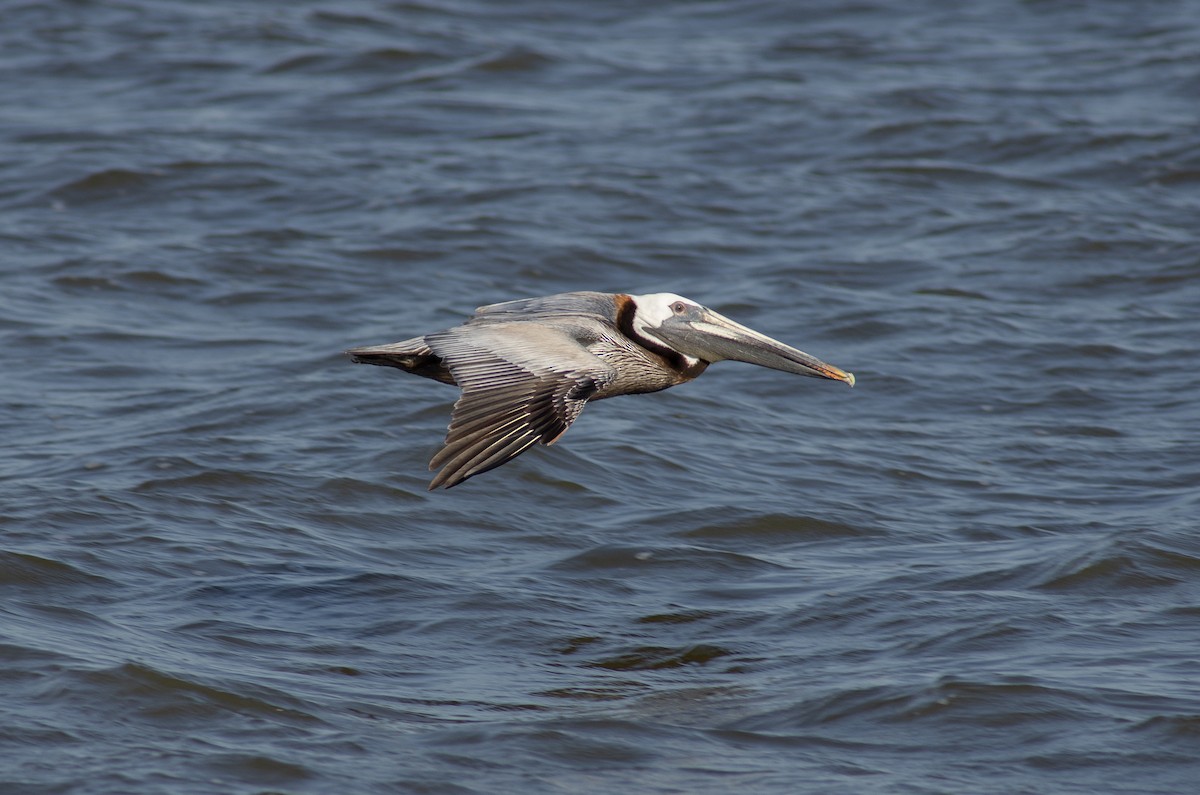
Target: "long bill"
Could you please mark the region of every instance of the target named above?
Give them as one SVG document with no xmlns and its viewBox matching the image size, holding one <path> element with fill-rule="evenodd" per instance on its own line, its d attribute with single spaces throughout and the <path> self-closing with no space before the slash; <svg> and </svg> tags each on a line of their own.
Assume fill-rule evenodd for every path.
<svg viewBox="0 0 1200 795">
<path fill-rule="evenodd" d="M 844 382 L 853 387 L 855 383 L 854 375 L 806 353 L 739 324 L 707 308 L 700 319 L 688 321 L 683 328 L 662 329 L 680 349 L 711 362 L 722 360 L 735 360 L 804 376 L 826 378 Z"/>
</svg>

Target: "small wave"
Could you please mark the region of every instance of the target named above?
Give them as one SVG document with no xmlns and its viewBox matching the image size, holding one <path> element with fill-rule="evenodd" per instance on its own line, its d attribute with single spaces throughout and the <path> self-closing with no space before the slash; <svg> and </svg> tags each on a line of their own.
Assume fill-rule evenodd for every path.
<svg viewBox="0 0 1200 795">
<path fill-rule="evenodd" d="M 698 621 L 710 620 L 723 614 L 719 611 L 694 609 L 651 614 L 637 618 L 637 624 L 667 624 L 671 625 L 682 624 L 688 624 Z"/>
<path fill-rule="evenodd" d="M 979 185 L 994 183 L 1021 186 L 1027 188 L 1051 188 L 1062 187 L 1063 183 L 1043 177 L 1032 177 L 1025 174 L 1003 171 L 999 169 L 948 161 L 922 161 L 916 158 L 906 158 L 889 163 L 875 155 L 868 161 L 858 166 L 857 170 L 870 174 L 893 175 L 912 181 L 922 180 L 926 184 L 942 185 L 956 183 Z"/>
<path fill-rule="evenodd" d="M 1097 707 L 1089 693 L 1048 686 L 1028 681 L 985 681 L 945 678 L 930 684 L 894 684 L 836 690 L 733 722 L 725 728 L 756 732 L 794 733 L 834 725 L 869 726 L 868 734 L 887 724 L 933 723 L 940 726 L 981 725 L 1013 727 L 1024 724 L 1040 725 L 1079 718 Z"/>
<path fill-rule="evenodd" d="M 205 286 L 205 282 L 196 278 L 162 269 L 127 269 L 117 266 L 104 268 L 105 273 L 95 273 L 97 263 L 91 262 L 73 261 L 62 266 L 76 272 L 64 273 L 53 277 L 50 282 L 64 292 L 71 295 L 89 294 L 99 292 L 125 292 L 146 295 L 186 297 L 194 296 L 195 292 Z"/>
<path fill-rule="evenodd" d="M 868 536 L 876 534 L 859 526 L 847 523 L 801 515 L 767 514 L 719 524 L 711 524 L 678 533 L 680 537 L 704 540 L 708 542 L 729 542 L 738 544 L 739 548 L 745 548 L 745 543 L 774 546 L 786 543 L 797 543 Z"/>
<path fill-rule="evenodd" d="M 166 171 L 158 170 L 149 171 L 121 168 L 106 168 L 62 184 L 49 192 L 52 198 L 69 204 L 109 198 L 115 195 L 120 196 L 143 190 L 155 180 L 165 176 Z"/>
<path fill-rule="evenodd" d="M 112 667 L 69 674 L 77 681 L 75 686 L 91 690 L 100 703 L 105 703 L 122 712 L 138 714 L 156 725 L 176 727 L 221 716 L 253 717 L 270 722 L 309 726 L 322 722 L 297 698 L 258 684 L 217 682 L 189 674 L 168 672 L 142 663 L 127 662 Z"/>
<path fill-rule="evenodd" d="M 1147 534 L 1127 534 L 1099 542 L 1083 552 L 1051 564 L 1038 586 L 1044 590 L 1111 594 L 1125 590 L 1141 590 L 1168 587 L 1195 580 L 1200 573 L 1200 550 L 1184 550 L 1171 548 L 1154 536 Z"/>
<path fill-rule="evenodd" d="M 732 655 L 734 651 L 714 644 L 698 644 L 682 647 L 644 646 L 587 663 L 587 667 L 602 668 L 616 671 L 657 670 L 677 668 L 694 665 L 706 665 L 714 660 Z"/>
<path fill-rule="evenodd" d="M 554 564 L 550 568 L 554 570 L 575 572 L 584 571 L 610 571 L 618 569 L 675 569 L 693 572 L 700 571 L 760 571 L 780 568 L 778 565 L 750 555 L 691 547 L 652 548 L 640 548 L 605 546 L 587 550 L 573 555 Z"/>
<path fill-rule="evenodd" d="M 180 493 L 195 494 L 208 491 L 222 491 L 228 493 L 235 493 L 245 490 L 268 490 L 279 484 L 267 473 L 259 473 L 238 469 L 210 469 L 174 477 L 149 478 L 139 483 L 132 489 L 136 493 Z"/>
<path fill-rule="evenodd" d="M 304 74 L 353 74 L 358 73 L 386 75 L 391 78 L 397 77 L 397 69 L 414 69 L 427 66 L 447 57 L 442 54 L 425 50 L 390 46 L 347 54 L 320 52 L 311 52 L 287 57 L 265 68 L 262 73 L 267 75 L 297 73 Z"/>
<path fill-rule="evenodd" d="M 337 11 L 326 8 L 312 11 L 308 16 L 310 22 L 317 28 L 324 29 L 335 27 L 358 28 L 374 32 L 393 29 L 393 25 L 385 15 L 365 13 L 361 10 L 353 12 L 347 11 Z"/>
<path fill-rule="evenodd" d="M 534 695 L 556 699 L 565 699 L 589 702 L 617 701 L 626 699 L 640 693 L 645 689 L 642 685 L 632 684 L 625 684 L 584 687 L 573 687 L 557 688 L 536 693 Z"/>
<path fill-rule="evenodd" d="M 1200 714 L 1193 712 L 1183 714 L 1157 715 L 1139 722 L 1131 728 L 1133 732 L 1152 735 L 1165 745 L 1172 745 L 1192 753 L 1200 739 Z"/>
<path fill-rule="evenodd" d="M 391 75 L 392 81 L 386 86 L 375 86 L 354 93 L 360 96 L 367 96 L 384 90 L 390 91 L 398 84 L 437 84 L 468 79 L 473 76 L 492 77 L 496 79 L 535 74 L 558 62 L 557 58 L 532 48 L 517 45 L 503 50 L 446 61 L 444 57 L 436 63 L 418 63 L 415 68 Z"/>
<path fill-rule="evenodd" d="M 25 553 L 0 550 L 0 587 L 14 585 L 23 589 L 36 588 L 60 588 L 86 585 L 90 586 L 113 585 L 112 581 L 102 576 L 90 573 L 65 562 Z"/>
<path fill-rule="evenodd" d="M 244 192 L 274 188 L 278 185 L 266 165 L 256 162 L 178 160 L 137 169 L 120 167 L 105 168 L 63 183 L 49 190 L 45 200 L 61 209 L 77 206 L 89 206 L 129 201 L 149 206 L 154 202 L 167 202 L 199 193 L 239 191 Z"/>
<path fill-rule="evenodd" d="M 542 52 L 525 46 L 516 46 L 483 58 L 475 63 L 475 68 L 488 72 L 506 73 L 536 71 L 556 62 L 557 59 Z"/>
<path fill-rule="evenodd" d="M 317 777 L 317 772 L 302 761 L 308 758 L 306 754 L 295 754 L 297 762 L 260 754 L 232 753 L 208 754 L 204 759 L 204 767 L 214 784 L 221 781 L 226 776 L 228 780 L 263 786 L 286 789 L 297 786 L 306 781 Z"/>
</svg>

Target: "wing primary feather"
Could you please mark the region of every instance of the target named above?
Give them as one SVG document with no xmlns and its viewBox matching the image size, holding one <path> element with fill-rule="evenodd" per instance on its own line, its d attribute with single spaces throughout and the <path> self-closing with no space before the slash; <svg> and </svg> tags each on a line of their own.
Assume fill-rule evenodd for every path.
<svg viewBox="0 0 1200 795">
<path fill-rule="evenodd" d="M 460 436 L 456 429 L 454 440 L 446 444 L 434 457 L 430 463 L 430 468 L 435 469 L 452 460 L 464 451 L 495 439 L 497 434 L 502 432 L 506 437 L 511 431 L 513 426 L 522 427 L 526 425 L 523 416 L 514 416 L 496 425 L 489 426 Z"/>
<path fill-rule="evenodd" d="M 473 461 L 468 471 L 464 474 L 463 479 L 485 472 L 500 466 L 524 452 L 536 443 L 536 439 L 528 437 L 520 437 L 512 440 L 509 444 L 480 460 Z"/>
<path fill-rule="evenodd" d="M 500 465 L 534 444 L 537 439 L 527 433 L 521 434 L 518 429 L 514 429 L 499 439 L 482 439 L 476 445 L 464 450 L 447 462 L 430 484 L 430 491 L 444 484 L 447 489 L 474 475 Z M 483 462 L 492 462 L 488 467 Z M 509 452 L 512 447 L 514 451 Z"/>
</svg>

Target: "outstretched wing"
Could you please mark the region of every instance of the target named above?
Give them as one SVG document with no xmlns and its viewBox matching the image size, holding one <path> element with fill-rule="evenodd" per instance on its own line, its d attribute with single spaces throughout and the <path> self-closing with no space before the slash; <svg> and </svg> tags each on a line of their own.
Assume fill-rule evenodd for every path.
<svg viewBox="0 0 1200 795">
<path fill-rule="evenodd" d="M 491 325 L 465 325 L 425 337 L 428 344 L 448 368 L 463 391 L 454 408 L 444 447 L 432 458 L 429 469 L 441 469 L 429 486 L 450 488 L 468 478 L 504 464 L 536 443 L 551 444 L 566 431 L 582 410 L 586 400 L 616 376 L 615 369 L 585 348 L 570 328 L 532 322 L 515 322 Z"/>
</svg>

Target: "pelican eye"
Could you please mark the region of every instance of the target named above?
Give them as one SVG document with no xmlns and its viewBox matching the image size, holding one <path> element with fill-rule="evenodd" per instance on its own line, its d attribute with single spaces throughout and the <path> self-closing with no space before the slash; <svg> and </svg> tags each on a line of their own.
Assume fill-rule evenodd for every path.
<svg viewBox="0 0 1200 795">
<path fill-rule="evenodd" d="M 672 311 L 676 314 L 684 314 L 687 310 L 686 305 L 682 302 L 676 301 L 671 307 Z"/>
</svg>

